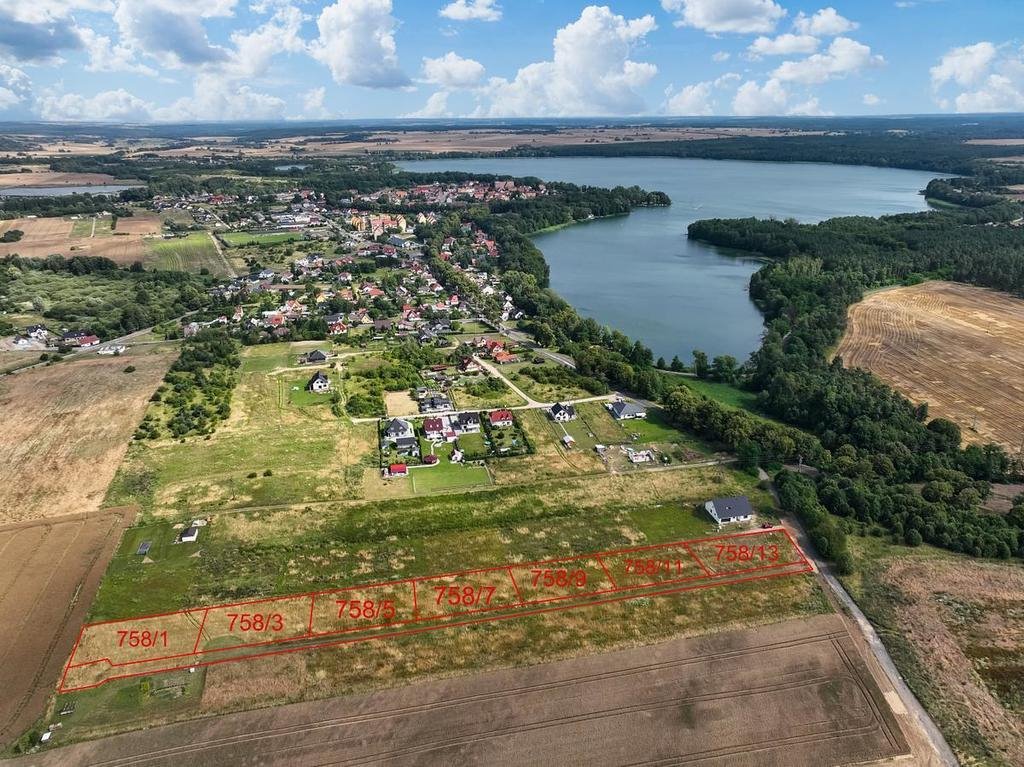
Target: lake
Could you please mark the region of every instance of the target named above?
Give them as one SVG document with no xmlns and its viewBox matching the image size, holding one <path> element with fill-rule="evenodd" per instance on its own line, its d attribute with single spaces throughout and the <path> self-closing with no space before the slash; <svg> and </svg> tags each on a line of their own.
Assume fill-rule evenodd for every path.
<svg viewBox="0 0 1024 767">
<path fill-rule="evenodd" d="M 724 217 L 777 217 L 812 222 L 843 215 L 879 215 L 923 211 L 928 207 L 920 192 L 935 173 L 857 166 L 661 158 L 476 158 L 424 160 L 399 163 L 403 168 L 416 171 L 458 171 L 523 176 L 605 187 L 637 185 L 669 194 L 673 204 L 666 208 L 637 209 L 627 216 L 597 220 L 536 235 L 533 240 L 543 252 L 551 268 L 551 287 L 576 307 L 578 311 L 649 345 L 657 356 L 689 358 L 695 348 L 712 355 L 730 354 L 744 361 L 759 345 L 764 321 L 747 294 L 749 279 L 762 263 L 687 239 L 687 225 L 698 219 Z"/>
<path fill-rule="evenodd" d="M 72 186 L 37 186 L 13 187 L 0 189 L 0 197 L 50 197 L 69 196 L 75 194 L 110 195 L 114 195 L 126 190 L 138 187 L 139 184 L 128 185 L 118 184 L 96 184 L 92 185 Z"/>
</svg>

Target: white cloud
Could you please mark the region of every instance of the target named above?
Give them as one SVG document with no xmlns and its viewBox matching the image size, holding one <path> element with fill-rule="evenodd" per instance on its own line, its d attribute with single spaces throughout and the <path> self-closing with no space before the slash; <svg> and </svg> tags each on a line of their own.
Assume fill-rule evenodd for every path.
<svg viewBox="0 0 1024 767">
<path fill-rule="evenodd" d="M 99 93 L 91 97 L 71 93 L 42 95 L 37 102 L 38 115 L 44 120 L 63 121 L 127 122 L 148 120 L 153 106 L 123 89 L 118 89 Z"/>
<path fill-rule="evenodd" d="M 25 72 L 15 67 L 0 62 L 0 111 L 25 103 L 31 99 L 32 91 L 32 82 Z"/>
<path fill-rule="evenodd" d="M 473 20 L 489 22 L 494 22 L 503 18 L 501 9 L 494 0 L 455 0 L 440 10 L 439 15 L 446 18 L 459 21 L 466 21 Z"/>
<path fill-rule="evenodd" d="M 885 64 L 882 56 L 872 54 L 870 47 L 846 37 L 837 37 L 832 42 L 826 52 L 815 54 L 801 60 L 784 62 L 773 71 L 772 77 L 778 80 L 808 84 L 820 84 L 832 79 L 838 79 L 870 67 Z"/>
<path fill-rule="evenodd" d="M 263 120 L 282 119 L 286 102 L 275 96 L 255 91 L 249 85 L 241 85 L 233 79 L 207 74 L 196 78 L 193 85 L 193 94 L 176 100 L 171 105 L 153 110 L 153 117 L 156 121 L 177 122 L 193 120 L 202 121 L 252 120 Z"/>
<path fill-rule="evenodd" d="M 790 108 L 786 114 L 796 116 L 833 116 L 834 112 L 823 110 L 817 97 L 811 97 L 805 101 Z"/>
<path fill-rule="evenodd" d="M 446 91 L 439 91 L 432 94 L 428 99 L 425 105 L 419 110 L 404 115 L 404 117 L 415 118 L 444 118 L 453 116 L 448 110 L 447 103 L 449 93 Z"/>
<path fill-rule="evenodd" d="M 777 115 L 785 112 L 789 97 L 788 93 L 782 83 L 774 77 L 765 82 L 763 86 L 754 81 L 747 81 L 740 86 L 734 97 L 732 106 L 734 114 L 746 116 Z"/>
<path fill-rule="evenodd" d="M 997 54 L 996 46 L 990 42 L 984 41 L 972 45 L 954 48 L 942 56 L 938 64 L 930 69 L 931 79 L 934 86 L 939 86 L 952 81 L 961 86 L 969 86 L 981 80 L 987 73 Z"/>
<path fill-rule="evenodd" d="M 579 19 L 558 30 L 553 43 L 553 60 L 530 64 L 520 69 L 512 80 L 492 78 L 481 93 L 484 102 L 477 109 L 478 116 L 540 116 L 637 114 L 645 109 L 644 101 L 639 92 L 658 72 L 653 64 L 630 60 L 632 49 L 657 27 L 651 15 L 629 20 L 603 6 L 589 6 L 583 9 Z"/>
<path fill-rule="evenodd" d="M 825 7 L 809 17 L 801 11 L 794 20 L 794 27 L 800 34 L 824 37 L 833 37 L 850 32 L 858 28 L 859 24 L 843 17 L 833 7 Z"/>
<path fill-rule="evenodd" d="M 86 71 L 99 72 L 124 72 L 140 74 L 154 77 L 159 74 L 150 67 L 136 60 L 134 52 L 128 46 L 121 44 L 113 44 L 110 38 L 99 34 L 90 28 L 78 27 L 78 34 L 89 57 L 89 62 L 86 66 Z"/>
<path fill-rule="evenodd" d="M 876 106 L 881 103 L 881 99 L 876 95 L 872 93 L 865 93 L 862 98 L 862 103 L 867 106 Z"/>
<path fill-rule="evenodd" d="M 392 0 L 338 0 L 322 10 L 317 22 L 319 37 L 311 46 L 311 55 L 328 67 L 335 81 L 340 84 L 348 84 L 374 88 L 389 88 L 405 86 L 410 82 L 399 66 L 394 31 L 397 23 L 392 14 Z"/>
<path fill-rule="evenodd" d="M 325 106 L 326 88 L 321 86 L 310 90 L 304 93 L 302 98 L 303 108 L 302 112 L 297 119 L 310 120 L 323 120 L 331 117 L 330 110 Z"/>
<path fill-rule="evenodd" d="M 258 28 L 250 32 L 235 31 L 230 35 L 236 49 L 230 55 L 226 68 L 232 75 L 240 77 L 256 77 L 265 73 L 273 57 L 280 53 L 297 53 L 306 50 L 306 44 L 300 34 L 301 27 L 304 17 L 299 9 L 287 3 L 279 5 L 271 18 Z"/>
<path fill-rule="evenodd" d="M 0 13 L 7 15 L 17 21 L 30 24 L 40 24 L 69 17 L 76 10 L 104 12 L 111 12 L 114 7 L 112 0 L 0 0 Z"/>
<path fill-rule="evenodd" d="M 670 87 L 664 107 L 665 114 L 681 116 L 702 116 L 714 114 L 714 105 L 712 97 L 714 83 L 710 81 L 705 81 L 685 86 L 678 91 L 673 93 Z"/>
<path fill-rule="evenodd" d="M 957 112 L 967 113 L 984 112 L 1011 112 L 1024 111 L 1024 80 L 1020 79 L 1015 80 L 1005 75 L 999 74 L 991 74 L 977 89 L 959 94 L 955 100 L 955 107 Z"/>
<path fill-rule="evenodd" d="M 718 51 L 712 55 L 712 60 L 716 62 L 724 62 L 729 60 L 731 56 L 730 52 L 722 51 Z"/>
<path fill-rule="evenodd" d="M 971 45 L 952 49 L 941 58 L 938 64 L 930 69 L 936 103 L 943 109 L 953 108 L 958 112 L 993 112 L 1024 111 L 1024 47 L 1016 49 L 984 41 Z M 961 91 L 954 96 L 948 95 L 954 86 Z"/>
<path fill-rule="evenodd" d="M 210 42 L 203 24 L 203 19 L 231 16 L 236 0 L 206 0 L 194 3 L 184 3 L 177 0 L 118 0 L 113 16 L 120 32 L 122 43 L 138 53 L 154 57 L 168 68 L 209 64 L 226 60 L 227 50 Z"/>
<path fill-rule="evenodd" d="M 660 0 L 664 11 L 680 15 L 676 25 L 693 27 L 709 33 L 736 33 L 745 34 L 768 33 L 773 30 L 778 22 L 786 14 L 786 10 L 772 0 Z"/>
<path fill-rule="evenodd" d="M 461 57 L 454 52 L 449 52 L 440 58 L 423 58 L 423 75 L 426 81 L 448 89 L 469 88 L 479 84 L 484 79 L 485 69 L 482 64 L 472 59 Z"/>
<path fill-rule="evenodd" d="M 787 33 L 773 38 L 762 36 L 755 39 L 750 45 L 747 50 L 750 56 L 755 57 L 779 55 L 785 55 L 808 54 L 816 51 L 819 44 L 818 38 L 804 34 L 798 35 Z"/>
</svg>

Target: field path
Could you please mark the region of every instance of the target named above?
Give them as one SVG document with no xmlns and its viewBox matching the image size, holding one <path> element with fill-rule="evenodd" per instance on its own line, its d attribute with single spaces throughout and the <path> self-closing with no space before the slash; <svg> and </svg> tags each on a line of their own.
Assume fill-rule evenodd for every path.
<svg viewBox="0 0 1024 767">
<path fill-rule="evenodd" d="M 212 241 L 217 252 L 224 265 L 225 271 L 232 279 L 236 279 L 238 275 L 236 271 L 231 264 L 229 259 L 224 254 L 221 244 L 213 233 L 209 231 L 206 232 Z"/>
<path fill-rule="evenodd" d="M 835 598 L 857 627 L 871 652 L 898 696 L 920 734 L 931 749 L 931 754 L 916 754 L 921 765 L 948 767 L 957 767 L 959 762 L 942 733 L 930 715 L 907 685 L 888 651 L 870 622 L 837 578 L 833 575 L 829 564 L 819 557 L 799 521 L 791 516 L 781 523 L 787 528 L 811 560 L 821 579 Z"/>
</svg>

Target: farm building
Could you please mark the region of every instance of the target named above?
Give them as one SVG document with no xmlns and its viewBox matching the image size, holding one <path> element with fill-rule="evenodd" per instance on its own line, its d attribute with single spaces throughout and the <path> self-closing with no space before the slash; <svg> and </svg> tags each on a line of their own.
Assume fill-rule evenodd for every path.
<svg viewBox="0 0 1024 767">
<path fill-rule="evenodd" d="M 324 393 L 330 390 L 331 386 L 328 376 L 321 371 L 317 371 L 308 381 L 306 387 L 307 390 L 314 393 Z"/>
<path fill-rule="evenodd" d="M 577 415 L 574 406 L 570 404 L 555 403 L 548 411 L 551 418 L 557 422 L 567 422 L 576 419 Z"/>
<path fill-rule="evenodd" d="M 642 418 L 646 418 L 647 414 L 646 409 L 634 403 L 623 400 L 617 400 L 607 405 L 609 411 L 616 420 L 628 420 Z"/>
<path fill-rule="evenodd" d="M 753 518 L 754 511 L 747 496 L 734 496 L 709 500 L 704 505 L 705 509 L 715 522 L 719 525 L 748 521 Z"/>
<path fill-rule="evenodd" d="M 303 360 L 307 363 L 320 363 L 325 362 L 331 357 L 328 353 L 320 349 L 316 349 L 305 354 Z"/>
</svg>

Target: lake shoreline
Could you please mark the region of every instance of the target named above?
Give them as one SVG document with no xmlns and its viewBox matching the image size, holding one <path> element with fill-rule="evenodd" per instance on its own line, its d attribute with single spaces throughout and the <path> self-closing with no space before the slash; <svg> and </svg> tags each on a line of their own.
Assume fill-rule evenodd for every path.
<svg viewBox="0 0 1024 767">
<path fill-rule="evenodd" d="M 455 171 L 509 177 L 534 176 L 545 180 L 608 188 L 634 185 L 668 194 L 671 206 L 635 207 L 629 214 L 590 218 L 533 231 L 528 235 L 549 265 L 551 288 L 579 312 L 650 347 L 657 357 L 689 359 L 694 348 L 713 355 L 729 354 L 743 361 L 760 346 L 764 327 L 763 314 L 749 296 L 750 277 L 770 261 L 762 255 L 730 251 L 687 238 L 690 222 L 710 218 L 794 218 L 808 223 L 846 215 L 884 215 L 929 209 L 920 192 L 934 174 L 874 167 L 810 163 L 664 158 L 571 158 L 543 158 L 445 159 L 399 164 L 404 170 Z"/>
</svg>

